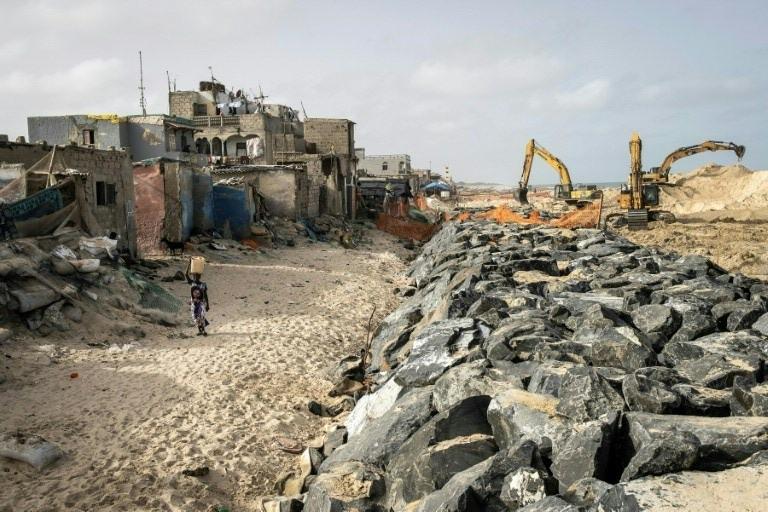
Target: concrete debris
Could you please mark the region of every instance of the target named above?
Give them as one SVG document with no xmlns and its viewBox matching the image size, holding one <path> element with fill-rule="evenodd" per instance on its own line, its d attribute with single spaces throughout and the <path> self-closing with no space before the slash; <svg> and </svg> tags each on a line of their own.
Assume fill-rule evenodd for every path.
<svg viewBox="0 0 768 512">
<path fill-rule="evenodd" d="M 768 349 L 764 289 L 697 256 L 684 257 L 636 245 L 616 235 L 592 229 L 561 230 L 545 225 L 518 225 L 466 220 L 447 223 L 423 248 L 408 272 L 410 292 L 400 307 L 386 317 L 374 334 L 366 375 L 353 374 L 355 382 L 370 382 L 370 393 L 360 399 L 347 420 L 348 430 L 332 430 L 322 451 L 327 458 L 317 465 L 320 453 L 304 455 L 303 472 L 318 474 L 306 480 L 305 511 L 395 510 L 422 511 L 518 510 L 523 511 L 642 510 L 673 502 L 694 510 L 697 496 L 711 495 L 710 488 L 728 492 L 726 484 L 741 481 L 765 482 L 768 447 L 768 392 L 764 383 Z M 352 358 L 334 372 L 337 379 L 361 370 Z"/>
</svg>

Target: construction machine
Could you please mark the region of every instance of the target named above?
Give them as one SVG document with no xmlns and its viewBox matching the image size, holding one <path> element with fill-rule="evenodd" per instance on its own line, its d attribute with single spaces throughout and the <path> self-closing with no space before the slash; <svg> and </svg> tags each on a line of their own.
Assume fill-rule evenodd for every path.
<svg viewBox="0 0 768 512">
<path fill-rule="evenodd" d="M 570 173 L 564 163 L 532 138 L 526 145 L 525 156 L 522 175 L 518 187 L 514 192 L 515 198 L 522 204 L 528 204 L 527 196 L 529 180 L 534 156 L 538 155 L 558 173 L 560 183 L 554 187 L 554 199 L 560 199 L 569 204 L 581 204 L 590 202 L 590 200 L 600 196 L 600 192 L 595 185 L 590 185 L 574 187 L 571 181 Z"/>
<path fill-rule="evenodd" d="M 650 208 L 659 206 L 660 200 L 660 191 L 658 183 L 644 182 L 644 174 L 642 170 L 642 142 L 637 132 L 633 132 L 629 143 L 630 161 L 630 174 L 628 184 L 622 186 L 618 201 L 621 208 L 626 210 L 625 219 L 630 230 L 636 230 L 647 229 L 649 219 L 656 220 L 674 221 L 674 215 L 670 212 Z"/>
<path fill-rule="evenodd" d="M 653 167 L 649 172 L 643 173 L 642 181 L 646 183 L 668 183 L 671 166 L 679 159 L 706 151 L 733 151 L 740 161 L 745 152 L 745 146 L 736 144 L 732 142 L 728 142 L 708 140 L 695 145 L 680 148 L 674 151 L 667 156 L 659 167 Z"/>
</svg>

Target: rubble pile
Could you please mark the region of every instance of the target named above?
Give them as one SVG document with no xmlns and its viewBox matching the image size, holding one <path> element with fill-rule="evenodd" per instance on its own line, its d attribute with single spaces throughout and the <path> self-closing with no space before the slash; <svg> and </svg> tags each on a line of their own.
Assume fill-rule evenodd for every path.
<svg viewBox="0 0 768 512">
<path fill-rule="evenodd" d="M 293 486 L 297 494 L 270 502 L 271 510 L 298 510 L 302 500 L 304 512 L 407 510 L 411 512 L 504 511 L 623 511 L 662 508 L 709 510 L 714 503 L 741 503 L 748 510 L 755 491 L 768 485 L 768 387 L 765 362 L 768 358 L 768 284 L 728 273 L 701 256 L 681 256 L 640 246 L 612 234 L 590 229 L 571 230 L 481 222 L 447 223 L 411 265 L 408 299 L 384 320 L 373 338 L 367 375 L 374 391 L 361 398 L 343 426 L 330 433 L 322 449 L 309 448 L 302 460 L 303 481 Z"/>
<path fill-rule="evenodd" d="M 176 315 L 182 304 L 158 286 L 148 282 L 155 277 L 154 271 L 162 265 L 149 262 L 133 262 L 129 270 L 116 252 L 116 241 L 105 238 L 90 238 L 75 230 L 62 236 L 18 239 L 0 244 L 0 320 L 8 337 L 15 330 L 41 336 L 67 332 L 75 325 L 82 322 L 84 314 L 90 311 L 98 312 L 102 318 L 116 320 L 127 311 L 152 322 L 168 325 L 176 325 Z M 115 320 L 111 327 L 121 332 L 138 332 L 140 329 Z M 111 313 L 109 309 L 120 310 L 120 314 Z M 162 307 L 155 305 L 162 302 Z"/>
</svg>

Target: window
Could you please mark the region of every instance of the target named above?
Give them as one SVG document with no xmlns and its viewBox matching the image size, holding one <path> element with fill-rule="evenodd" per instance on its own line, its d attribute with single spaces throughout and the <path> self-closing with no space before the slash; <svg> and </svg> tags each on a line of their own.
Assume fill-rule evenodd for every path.
<svg viewBox="0 0 768 512">
<path fill-rule="evenodd" d="M 400 173 L 403 173 L 405 170 L 405 163 L 404 161 L 400 161 L 399 164 L 399 169 Z"/>
<path fill-rule="evenodd" d="M 108 183 L 101 181 L 96 181 L 96 202 L 97 206 L 108 206 L 115 205 L 117 201 L 116 186 L 112 183 Z"/>
<path fill-rule="evenodd" d="M 196 116 L 207 116 L 207 106 L 206 104 L 194 103 L 193 106 L 193 115 Z"/>
<path fill-rule="evenodd" d="M 90 145 L 95 144 L 95 137 L 94 130 L 90 129 L 84 129 L 82 132 L 82 144 L 85 145 Z"/>
<path fill-rule="evenodd" d="M 236 145 L 236 156 L 247 156 L 247 153 L 246 142 L 237 142 Z"/>
<path fill-rule="evenodd" d="M 388 164 L 387 162 L 383 162 L 382 165 L 382 171 L 387 171 L 388 169 Z"/>
</svg>

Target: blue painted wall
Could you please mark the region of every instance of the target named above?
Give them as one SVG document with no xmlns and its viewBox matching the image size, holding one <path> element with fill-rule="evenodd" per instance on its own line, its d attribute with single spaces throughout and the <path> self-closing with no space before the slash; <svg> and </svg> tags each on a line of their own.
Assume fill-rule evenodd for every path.
<svg viewBox="0 0 768 512">
<path fill-rule="evenodd" d="M 221 185 L 213 185 L 213 202 L 214 220 L 215 228 L 221 233 L 228 220 L 229 227 L 235 240 L 249 237 L 252 214 L 249 207 L 250 202 L 245 192 L 251 193 L 249 188 L 238 188 Z"/>
</svg>

